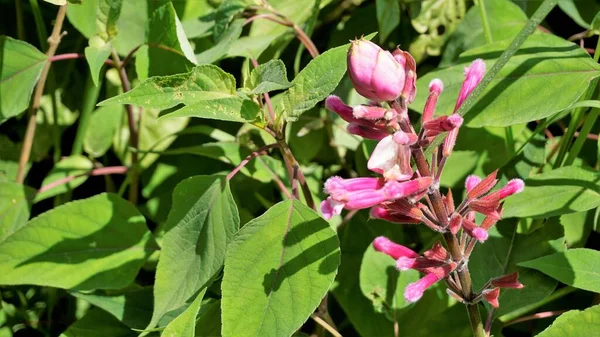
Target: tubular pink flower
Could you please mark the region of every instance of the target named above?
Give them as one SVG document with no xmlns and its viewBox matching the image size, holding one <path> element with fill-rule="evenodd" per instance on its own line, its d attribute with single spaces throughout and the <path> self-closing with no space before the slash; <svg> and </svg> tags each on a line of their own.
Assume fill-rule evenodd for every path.
<svg viewBox="0 0 600 337">
<path fill-rule="evenodd" d="M 344 203 L 342 202 L 337 201 L 330 197 L 329 196 L 326 200 L 322 201 L 321 205 L 321 211 L 325 219 L 330 219 L 332 216 L 341 214 L 341 212 L 344 207 Z"/>
<path fill-rule="evenodd" d="M 520 289 L 524 287 L 523 284 L 518 281 L 518 272 L 515 272 L 510 274 L 495 278 L 491 280 L 491 285 L 495 287 L 503 288 Z"/>
<path fill-rule="evenodd" d="M 396 131 L 393 135 L 393 140 L 397 143 L 401 145 L 411 145 L 415 144 L 418 139 L 418 136 L 412 133 L 408 134 L 400 130 Z"/>
<path fill-rule="evenodd" d="M 439 134 L 443 132 L 450 131 L 461 126 L 463 122 L 463 118 L 457 114 L 453 114 L 449 116 L 442 116 L 429 121 L 423 124 L 426 131 L 426 136 L 429 137 L 437 136 Z"/>
<path fill-rule="evenodd" d="M 465 68 L 465 75 L 466 77 L 462 85 L 455 107 L 454 112 L 456 112 L 464 102 L 468 96 L 480 82 L 484 75 L 486 70 L 486 65 L 482 59 L 476 59 L 470 66 Z"/>
<path fill-rule="evenodd" d="M 411 249 L 393 242 L 386 237 L 380 236 L 373 241 L 373 245 L 374 249 L 387 255 L 395 259 L 396 260 L 402 257 L 418 257 L 419 255 Z"/>
<path fill-rule="evenodd" d="M 349 123 L 358 122 L 358 121 L 353 115 L 353 109 L 349 106 L 344 103 L 339 97 L 334 95 L 331 95 L 326 98 L 325 103 L 326 108 L 331 111 L 339 115 L 343 119 Z"/>
<path fill-rule="evenodd" d="M 465 188 L 467 192 L 468 193 L 474 189 L 482 180 L 481 178 L 475 175 L 470 175 L 466 178 L 465 183 Z"/>
<path fill-rule="evenodd" d="M 389 120 L 394 119 L 396 115 L 395 111 L 391 110 L 382 107 L 374 106 L 358 105 L 353 108 L 353 117 L 361 119 L 359 118 L 367 119 L 371 120 L 384 119 L 384 118 Z"/>
<path fill-rule="evenodd" d="M 417 224 L 421 222 L 421 220 L 416 218 L 396 213 L 385 207 L 381 206 L 376 206 L 370 209 L 370 217 L 374 219 L 380 219 L 385 220 L 389 222 L 403 224 Z"/>
<path fill-rule="evenodd" d="M 377 178 L 366 177 L 346 179 L 337 176 L 333 176 L 326 181 L 324 185 L 324 189 L 326 193 L 337 199 L 344 199 L 346 194 L 350 192 L 354 192 L 364 190 L 374 190 L 382 187 L 383 183 L 381 179 Z"/>
<path fill-rule="evenodd" d="M 380 140 L 373 152 L 367 164 L 368 169 L 372 171 L 383 175 L 386 179 L 402 181 L 410 179 L 413 175 L 413 171 L 410 165 L 410 148 L 406 145 L 401 145 L 394 141 L 393 136 L 390 135 Z"/>
<path fill-rule="evenodd" d="M 498 298 L 499 300 L 500 289 L 498 288 L 495 288 L 491 289 L 487 289 L 482 292 L 483 297 L 492 307 L 497 308 L 499 307 L 499 303 Z"/>
<path fill-rule="evenodd" d="M 391 53 L 382 49 L 374 43 L 363 39 L 352 41 L 347 56 L 348 73 L 354 87 L 359 94 L 369 99 L 377 102 L 394 100 L 399 97 L 404 87 L 405 77 L 405 70 L 394 58 Z"/>
<path fill-rule="evenodd" d="M 431 81 L 429 85 L 429 95 L 426 102 L 423 112 L 422 119 L 422 124 L 426 123 L 432 119 L 436 108 L 438 99 L 440 94 L 443 90 L 443 82 L 439 79 L 436 78 Z"/>
<path fill-rule="evenodd" d="M 394 200 L 407 197 L 418 193 L 429 188 L 433 181 L 433 178 L 429 177 L 422 177 L 411 180 L 402 182 L 391 180 L 386 183 L 383 188 L 385 191 L 388 200 Z"/>
<path fill-rule="evenodd" d="M 378 128 L 372 127 L 367 126 L 356 123 L 350 123 L 347 127 L 347 131 L 351 134 L 357 135 L 367 139 L 380 140 L 390 135 L 387 131 Z"/>
<path fill-rule="evenodd" d="M 404 296 L 407 301 L 413 303 L 417 301 L 422 297 L 425 290 L 426 290 L 434 284 L 441 279 L 436 274 L 431 273 L 422 278 L 416 282 L 408 285 L 405 289 Z"/>
<path fill-rule="evenodd" d="M 500 200 L 507 198 L 509 196 L 522 192 L 525 186 L 523 180 L 519 179 L 512 179 L 502 188 L 498 191 L 498 196 Z"/>
</svg>

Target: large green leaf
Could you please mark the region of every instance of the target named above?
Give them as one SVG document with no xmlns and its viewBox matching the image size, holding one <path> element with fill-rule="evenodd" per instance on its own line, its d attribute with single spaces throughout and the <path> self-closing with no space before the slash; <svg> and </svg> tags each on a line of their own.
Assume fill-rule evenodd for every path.
<svg viewBox="0 0 600 337">
<path fill-rule="evenodd" d="M 303 324 L 319 304 L 333 282 L 340 259 L 339 243 L 335 232 L 320 216 L 297 200 L 294 199 L 278 203 L 261 216 L 250 221 L 242 228 L 228 248 L 222 285 L 222 293 L 223 337 L 258 336 L 263 337 L 274 336 L 289 336 Z"/>
<path fill-rule="evenodd" d="M 271 60 L 266 63 L 260 65 L 255 69 L 253 69 L 250 76 L 249 84 L 250 94 L 260 94 L 277 90 L 284 90 L 289 88 L 294 85 L 288 81 L 285 65 L 281 60 Z"/>
<path fill-rule="evenodd" d="M 186 36 L 181 23 L 178 18 L 172 3 L 169 2 L 154 10 L 148 24 L 146 41 L 147 47 L 139 50 L 136 56 L 136 69 L 139 77 L 143 80 L 152 76 L 169 75 L 188 72 L 196 63 L 194 52 Z"/>
<path fill-rule="evenodd" d="M 113 138 L 116 133 L 124 114 L 124 108 L 120 106 L 108 106 L 106 107 L 101 107 L 94 111 L 90 118 L 90 124 L 92 127 L 87 128 L 83 143 L 84 150 L 91 156 L 95 158 L 101 157 L 109 150 L 113 143 Z M 142 138 L 147 138 L 147 134 L 142 134 Z M 144 126 L 147 118 L 143 118 Z"/>
<path fill-rule="evenodd" d="M 84 183 L 88 179 L 87 173 L 92 170 L 93 164 L 87 157 L 80 155 L 68 157 L 58 162 L 42 182 L 42 187 L 46 186 L 71 176 L 75 176 L 78 177 L 65 183 L 57 185 L 36 195 L 35 200 L 36 202 L 70 191 Z"/>
<path fill-rule="evenodd" d="M 212 65 L 200 65 L 188 73 L 175 75 L 151 77 L 130 91 L 99 103 L 100 106 L 115 104 L 132 104 L 148 108 L 165 109 L 174 107 L 180 104 L 185 104 L 184 108 L 169 113 L 165 116 L 178 117 L 190 116 L 231 121 L 251 121 L 255 119 L 259 109 L 257 104 L 249 100 L 244 100 L 236 95 L 236 85 L 234 77 L 216 66 Z"/>
<path fill-rule="evenodd" d="M 486 44 L 479 6 L 472 6 L 458 26 L 455 33 L 451 36 L 444 50 L 440 67 L 445 67 L 450 65 L 458 59 L 460 53 L 473 48 L 482 46 Z M 485 8 L 492 36 L 494 41 L 500 41 L 512 38 L 518 34 L 527 21 L 528 17 L 519 7 L 519 6 L 508 0 L 485 0 Z"/>
<path fill-rule="evenodd" d="M 134 337 L 139 335 L 125 325 L 109 314 L 98 308 L 92 308 L 79 320 L 74 323 L 64 332 L 59 337 L 103 337 L 107 336 L 116 337 Z"/>
<path fill-rule="evenodd" d="M 555 114 L 567 108 L 577 101 L 589 85 L 590 81 L 600 76 L 600 66 L 579 46 L 550 34 L 532 35 L 501 70 L 477 101 L 465 118 L 469 126 L 475 127 L 488 126 L 508 126 L 541 119 Z M 489 70 L 511 41 L 505 40 L 471 50 L 462 54 L 457 65 L 431 72 L 418 80 L 417 92 L 428 92 L 427 86 L 432 79 L 439 78 L 444 82 L 444 91 L 441 95 L 437 107 L 437 115 L 447 115 L 452 113 L 464 78 L 464 67 L 469 66 L 473 59 L 484 58 Z M 412 108 L 422 111 L 427 95 L 418 95 Z M 561 95 L 554 95 L 559 91 Z"/>
<path fill-rule="evenodd" d="M 206 292 L 207 288 L 203 288 L 190 305 L 183 313 L 178 316 L 167 325 L 161 336 L 168 337 L 195 337 L 196 331 L 195 332 L 196 325 L 195 321 L 201 306 L 203 297 Z"/>
<path fill-rule="evenodd" d="M 243 19 L 238 19 L 233 22 L 228 28 L 220 39 L 217 44 L 210 48 L 196 55 L 196 60 L 198 64 L 212 63 L 217 61 L 227 54 L 235 42 L 240 36 L 242 32 L 243 27 L 245 20 Z"/>
<path fill-rule="evenodd" d="M 383 43 L 390 34 L 400 23 L 401 14 L 400 9 L 400 2 L 397 0 L 376 0 L 377 18 L 379 30 L 380 35 L 379 36 L 380 42 Z"/>
<path fill-rule="evenodd" d="M 419 279 L 419 274 L 416 270 L 411 270 L 400 272 L 395 268 L 395 260 L 380 252 L 375 251 L 373 247 L 369 246 L 363 256 L 360 271 L 360 287 L 364 296 L 371 300 L 376 311 L 384 313 L 392 318 L 396 316 L 396 312 L 410 304 L 404 300 L 404 290 L 407 285 Z"/>
<path fill-rule="evenodd" d="M 20 184 L 8 181 L 0 181 L 0 242 L 24 225 L 29 219 L 32 202 L 35 195 L 35 191 L 33 188 Z"/>
<path fill-rule="evenodd" d="M 566 336 L 573 337 L 586 337 L 597 336 L 600 329 L 600 305 L 596 305 L 594 306 L 582 311 L 578 310 L 571 310 L 559 316 L 551 325 L 535 337 L 562 337 Z"/>
<path fill-rule="evenodd" d="M 131 283 L 145 260 L 157 247 L 146 226 L 145 220 L 135 207 L 116 195 L 103 193 L 90 198 L 68 203 L 42 214 L 29 222 L 0 243 L 0 284 L 7 285 L 29 284 L 79 290 L 104 289 L 116 289 L 124 287 Z"/>
<path fill-rule="evenodd" d="M 600 206 L 600 174 L 596 171 L 573 166 L 568 166 L 542 173 L 525 181 L 525 187 L 524 191 L 507 199 L 505 204 L 503 217 L 526 217 L 543 218 L 588 210 Z"/>
<path fill-rule="evenodd" d="M 600 293 L 600 252 L 596 250 L 582 248 L 569 250 L 542 257 L 537 259 L 519 263 L 519 266 L 526 267 L 538 270 L 556 279 L 565 284 L 578 288 L 594 292 Z"/>
<path fill-rule="evenodd" d="M 37 50 L 35 47 L 25 42 L 11 38 L 7 36 L 0 36 L 0 124 L 9 118 L 17 115 L 23 112 L 28 106 L 34 88 L 40 76 L 45 63 L 47 59 L 46 55 Z"/>
<path fill-rule="evenodd" d="M 510 220 L 502 222 L 490 229 L 488 240 L 483 244 L 477 245 L 470 258 L 469 266 L 475 291 L 479 291 L 484 284 L 490 279 L 517 271 L 519 272 L 519 280 L 525 287 L 521 289 L 510 289 L 502 290 L 499 300 L 500 308 L 495 311 L 495 318 L 528 304 L 532 304 L 544 299 L 552 293 L 556 286 L 557 282 L 541 273 L 530 269 L 517 268 L 518 263 L 561 251 L 565 249 L 562 227 L 557 223 L 548 223 L 542 228 L 537 230 L 530 234 L 517 234 L 518 223 Z"/>
<path fill-rule="evenodd" d="M 225 257 L 225 251 L 239 226 L 239 218 L 238 211 L 225 178 L 221 176 L 196 176 L 187 179 L 178 184 L 173 193 L 173 204 L 166 223 L 163 245 L 157 269 L 154 291 L 154 309 L 152 319 L 148 327 L 154 327 L 161 317 L 166 313 L 181 306 L 204 285 L 221 270 Z"/>
</svg>

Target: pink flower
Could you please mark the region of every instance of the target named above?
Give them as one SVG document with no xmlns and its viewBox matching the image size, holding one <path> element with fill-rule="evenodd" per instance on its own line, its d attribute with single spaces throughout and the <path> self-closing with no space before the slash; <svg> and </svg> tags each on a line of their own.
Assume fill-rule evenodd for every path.
<svg viewBox="0 0 600 337">
<path fill-rule="evenodd" d="M 480 242 L 483 242 L 487 240 L 488 236 L 488 232 L 484 228 L 478 227 L 475 223 L 470 220 L 466 219 L 463 218 L 462 225 L 462 227 L 467 234 Z"/>
<path fill-rule="evenodd" d="M 383 187 L 383 180 L 376 178 L 366 177 L 346 179 L 337 176 L 333 176 L 326 181 L 324 185 L 324 189 L 326 193 L 337 199 L 342 199 L 346 198 L 346 194 L 353 192 L 364 190 L 372 190 L 377 189 Z"/>
<path fill-rule="evenodd" d="M 378 128 L 363 125 L 356 123 L 350 123 L 347 127 L 347 131 L 351 134 L 357 135 L 367 139 L 380 140 L 390 135 L 386 130 Z"/>
<path fill-rule="evenodd" d="M 404 87 L 405 81 L 405 69 L 394 58 L 391 53 L 385 51 L 375 44 L 367 40 L 361 39 L 352 41 L 351 45 L 348 52 L 347 62 L 349 75 L 354 87 L 359 94 L 369 99 L 377 102 L 394 100 L 399 97 Z"/>
<path fill-rule="evenodd" d="M 401 182 L 392 180 L 387 182 L 386 183 L 383 188 L 388 196 L 388 200 L 395 200 L 407 197 L 421 192 L 428 189 L 433 182 L 433 178 L 429 177 L 423 177 Z"/>
<path fill-rule="evenodd" d="M 384 119 L 390 120 L 395 118 L 396 114 L 394 110 L 390 110 L 382 107 L 374 106 L 358 105 L 353 108 L 353 114 L 355 118 L 362 118 L 371 120 Z"/>
<path fill-rule="evenodd" d="M 524 287 L 523 284 L 518 281 L 518 272 L 515 272 L 510 274 L 495 278 L 490 281 L 491 285 L 495 287 L 503 288 L 520 289 Z"/>
<path fill-rule="evenodd" d="M 376 206 L 370 209 L 370 217 L 374 219 L 380 219 L 385 220 L 389 222 L 403 224 L 417 224 L 421 222 L 421 219 L 419 219 L 409 216 L 394 212 L 388 208 L 381 206 Z"/>
<path fill-rule="evenodd" d="M 425 127 L 427 137 L 432 137 L 437 135 L 443 132 L 450 131 L 461 126 L 463 122 L 463 118 L 457 114 L 453 114 L 449 116 L 442 116 L 431 120 L 423 124 L 424 129 Z"/>
<path fill-rule="evenodd" d="M 334 95 L 331 95 L 326 98 L 325 103 L 326 108 L 331 111 L 337 114 L 344 120 L 349 123 L 356 123 L 364 125 L 372 125 L 371 121 L 363 121 L 358 119 L 354 117 L 353 112 L 353 108 L 345 104 L 339 97 Z"/>
<path fill-rule="evenodd" d="M 498 191 L 498 196 L 500 199 L 504 199 L 511 195 L 519 193 L 523 191 L 525 186 L 523 180 L 519 179 L 512 179 L 502 188 Z"/>
<path fill-rule="evenodd" d="M 462 85 L 455 107 L 454 111 L 458 110 L 459 108 L 464 102 L 469 95 L 479 83 L 483 77 L 485 73 L 486 69 L 486 65 L 482 59 L 476 59 L 470 66 L 465 68 L 465 75 L 466 77 Z"/>
<path fill-rule="evenodd" d="M 407 302 L 413 303 L 417 301 L 422 297 L 425 290 L 426 290 L 434 284 L 441 279 L 436 274 L 431 273 L 422 278 L 416 282 L 408 285 L 405 289 L 404 296 Z"/>
<path fill-rule="evenodd" d="M 406 76 L 404 83 L 404 86 L 401 93 L 401 97 L 405 99 L 406 103 L 409 104 L 414 100 L 416 93 L 416 63 L 413 57 L 408 52 L 404 51 L 397 47 L 392 54 L 395 60 L 404 68 Z"/>
<path fill-rule="evenodd" d="M 373 241 L 373 245 L 374 249 L 387 255 L 395 259 L 396 260 L 402 257 L 418 257 L 419 255 L 411 249 L 393 242 L 386 237 L 380 236 Z"/>
<path fill-rule="evenodd" d="M 410 150 L 409 146 L 399 144 L 394 141 L 394 137 L 391 135 L 380 140 L 373 152 L 367 164 L 368 169 L 377 173 L 381 174 L 387 179 L 400 181 L 409 179 L 413 176 L 413 171 L 410 165 Z"/>
<path fill-rule="evenodd" d="M 492 307 L 497 308 L 499 307 L 499 303 L 498 298 L 499 300 L 500 289 L 498 288 L 495 288 L 491 289 L 487 289 L 482 292 L 483 297 Z"/>
<path fill-rule="evenodd" d="M 436 78 L 431 81 L 429 85 L 429 95 L 426 102 L 423 112 L 422 119 L 422 124 L 424 124 L 432 119 L 434 114 L 438 99 L 439 95 L 443 90 L 443 82 L 439 79 Z"/>
<path fill-rule="evenodd" d="M 468 193 L 476 187 L 482 180 L 481 178 L 475 175 L 470 175 L 466 178 L 465 183 L 465 188 L 467 192 Z"/>
</svg>

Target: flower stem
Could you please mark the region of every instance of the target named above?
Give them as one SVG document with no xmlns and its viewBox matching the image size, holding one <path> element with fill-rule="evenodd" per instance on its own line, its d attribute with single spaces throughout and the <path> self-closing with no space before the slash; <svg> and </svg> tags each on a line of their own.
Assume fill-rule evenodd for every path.
<svg viewBox="0 0 600 337">
<path fill-rule="evenodd" d="M 489 44 L 493 42 L 492 34 L 487 16 L 487 13 L 485 7 L 484 0 L 476 0 L 476 4 L 479 10 L 481 21 L 485 39 L 487 44 Z"/>
<path fill-rule="evenodd" d="M 19 160 L 19 166 L 16 179 L 17 183 L 23 183 L 25 178 L 25 169 L 30 157 L 37 123 L 36 120 L 37 111 L 39 108 L 42 95 L 44 91 L 46 81 L 51 66 L 51 62 L 46 62 L 43 68 L 38 82 L 35 89 L 32 102 L 30 106 L 30 118 L 27 127 L 24 141 Z M 64 5 L 59 7 L 52 34 L 48 39 L 49 47 L 45 55 L 50 59 L 56 52 L 57 48 L 61 41 L 62 34 L 61 33 L 62 27 L 66 14 L 66 5 Z"/>
</svg>

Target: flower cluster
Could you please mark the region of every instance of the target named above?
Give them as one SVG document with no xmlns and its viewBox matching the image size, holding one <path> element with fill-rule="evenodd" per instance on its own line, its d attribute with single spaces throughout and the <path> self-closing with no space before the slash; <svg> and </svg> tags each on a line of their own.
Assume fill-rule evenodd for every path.
<svg viewBox="0 0 600 337">
<path fill-rule="evenodd" d="M 379 176 L 347 179 L 332 177 L 327 180 L 324 189 L 328 196 L 320 206 L 325 219 L 339 214 L 344 210 L 370 209 L 371 217 L 396 223 L 423 224 L 444 235 L 448 250 L 439 242 L 421 255 L 384 237 L 377 238 L 373 243 L 375 249 L 393 258 L 399 270 L 416 269 L 426 276 L 405 288 L 405 299 L 411 303 L 420 299 L 426 289 L 442 279 L 447 283 L 449 294 L 465 303 L 475 303 L 483 299 L 497 308 L 500 288 L 522 288 L 516 273 L 490 280 L 478 294 L 461 286 L 461 272 L 468 268 L 468 259 L 476 243 L 488 239 L 488 231 L 501 217 L 503 199 L 524 189 L 523 181 L 515 178 L 502 188 L 492 191 L 498 181 L 496 171 L 484 178 L 469 176 L 465 182 L 466 198 L 456 207 L 450 189 L 444 196 L 439 189 L 439 182 L 446 160 L 452 153 L 463 118 L 456 112 L 481 80 L 485 72 L 485 62 L 476 59 L 465 71 L 465 77 L 453 113 L 448 116 L 434 116 L 438 99 L 444 88 L 441 80 L 435 79 L 429 83 L 429 94 L 422 114 L 420 131 L 416 132 L 410 121 L 407 107 L 414 99 L 416 92 L 416 64 L 411 55 L 398 48 L 391 53 L 382 49 L 372 42 L 361 39 L 352 42 L 348 55 L 348 73 L 356 92 L 372 101 L 368 104 L 349 107 L 337 95 L 326 98 L 326 107 L 348 122 L 348 132 L 379 142 L 367 162 L 367 168 Z M 432 145 L 437 137 L 444 137 L 439 146 L 433 149 L 431 160 L 427 162 L 423 150 Z M 475 222 L 476 212 L 485 216 L 480 225 Z M 411 165 L 411 157 L 417 168 L 415 172 Z"/>
</svg>

